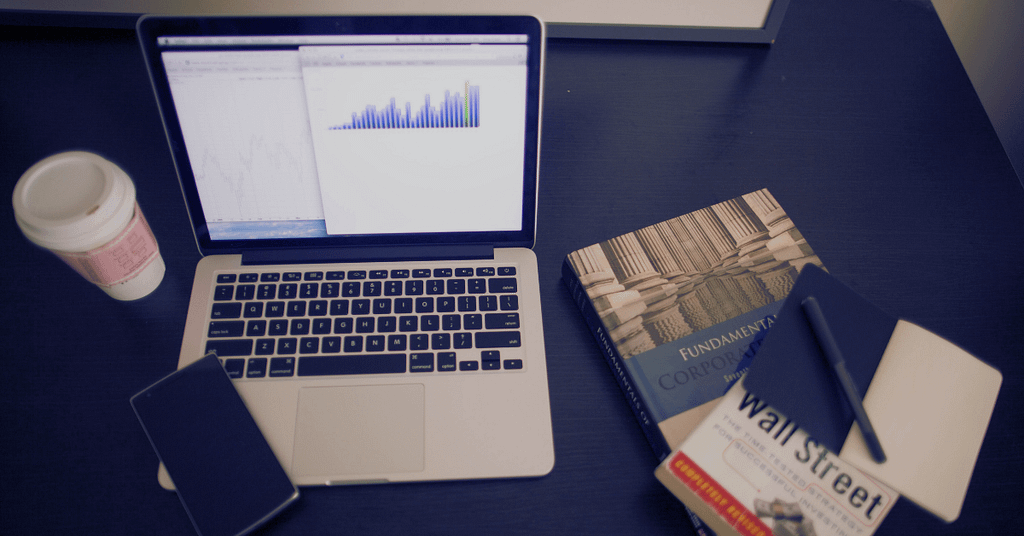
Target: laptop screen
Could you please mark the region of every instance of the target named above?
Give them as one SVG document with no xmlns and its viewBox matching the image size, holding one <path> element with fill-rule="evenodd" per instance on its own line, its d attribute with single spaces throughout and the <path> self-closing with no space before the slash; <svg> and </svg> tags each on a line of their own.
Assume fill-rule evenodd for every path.
<svg viewBox="0 0 1024 536">
<path fill-rule="evenodd" d="M 454 243 L 532 244 L 535 209 L 537 149 L 539 124 L 540 24 L 526 17 L 355 17 L 211 18 L 198 25 L 175 19 L 143 17 L 140 34 L 196 234 L 204 254 L 262 247 Z"/>
</svg>

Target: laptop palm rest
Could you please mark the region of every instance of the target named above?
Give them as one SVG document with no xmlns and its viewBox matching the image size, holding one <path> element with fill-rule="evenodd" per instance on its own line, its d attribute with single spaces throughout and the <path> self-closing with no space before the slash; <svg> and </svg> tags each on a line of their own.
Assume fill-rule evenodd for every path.
<svg viewBox="0 0 1024 536">
<path fill-rule="evenodd" d="M 308 387 L 300 390 L 292 467 L 293 476 L 324 476 L 327 484 L 345 483 L 345 475 L 352 475 L 354 480 L 387 479 L 379 475 L 420 471 L 424 470 L 425 404 L 424 386 L 420 384 L 406 385 L 381 385 L 330 387 Z"/>
</svg>

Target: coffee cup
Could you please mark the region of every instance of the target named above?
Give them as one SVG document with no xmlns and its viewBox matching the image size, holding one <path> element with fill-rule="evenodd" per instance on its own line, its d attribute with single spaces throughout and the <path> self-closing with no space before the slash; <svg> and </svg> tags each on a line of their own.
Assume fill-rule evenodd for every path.
<svg viewBox="0 0 1024 536">
<path fill-rule="evenodd" d="M 131 179 L 121 168 L 101 156 L 86 151 L 71 151 L 57 154 L 41 160 L 26 171 L 18 181 L 13 194 L 13 203 L 16 220 L 24 235 L 32 242 L 50 251 L 85 278 L 116 299 L 125 301 L 139 299 L 149 294 L 159 286 L 165 272 L 165 266 L 155 238 L 136 200 L 136 189 Z"/>
</svg>

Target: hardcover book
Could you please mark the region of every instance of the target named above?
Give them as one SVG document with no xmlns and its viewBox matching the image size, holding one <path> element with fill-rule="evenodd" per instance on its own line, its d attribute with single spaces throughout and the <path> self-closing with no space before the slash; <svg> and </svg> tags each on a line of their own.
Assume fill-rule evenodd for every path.
<svg viewBox="0 0 1024 536">
<path fill-rule="evenodd" d="M 654 476 L 720 536 L 868 536 L 876 530 L 900 496 L 896 491 L 844 461 L 823 446 L 796 423 L 747 391 L 741 381 L 737 381 L 710 414 L 656 470 Z"/>
<path fill-rule="evenodd" d="M 563 279 L 575 299 L 657 456 L 664 459 L 707 414 L 732 383 L 743 374 L 804 264 L 822 264 L 780 205 L 766 188 L 571 252 L 563 263 Z"/>
</svg>

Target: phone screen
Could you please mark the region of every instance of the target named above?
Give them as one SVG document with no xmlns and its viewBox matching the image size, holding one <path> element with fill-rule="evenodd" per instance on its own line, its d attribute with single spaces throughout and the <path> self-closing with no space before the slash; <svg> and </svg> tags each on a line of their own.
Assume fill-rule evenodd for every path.
<svg viewBox="0 0 1024 536">
<path fill-rule="evenodd" d="M 153 447 L 174 483 L 177 493 L 198 533 L 204 536 L 215 536 L 244 534 L 261 525 L 298 498 L 299 493 L 268 444 L 215 354 L 210 354 L 173 373 L 132 397 L 131 403 Z"/>
</svg>

